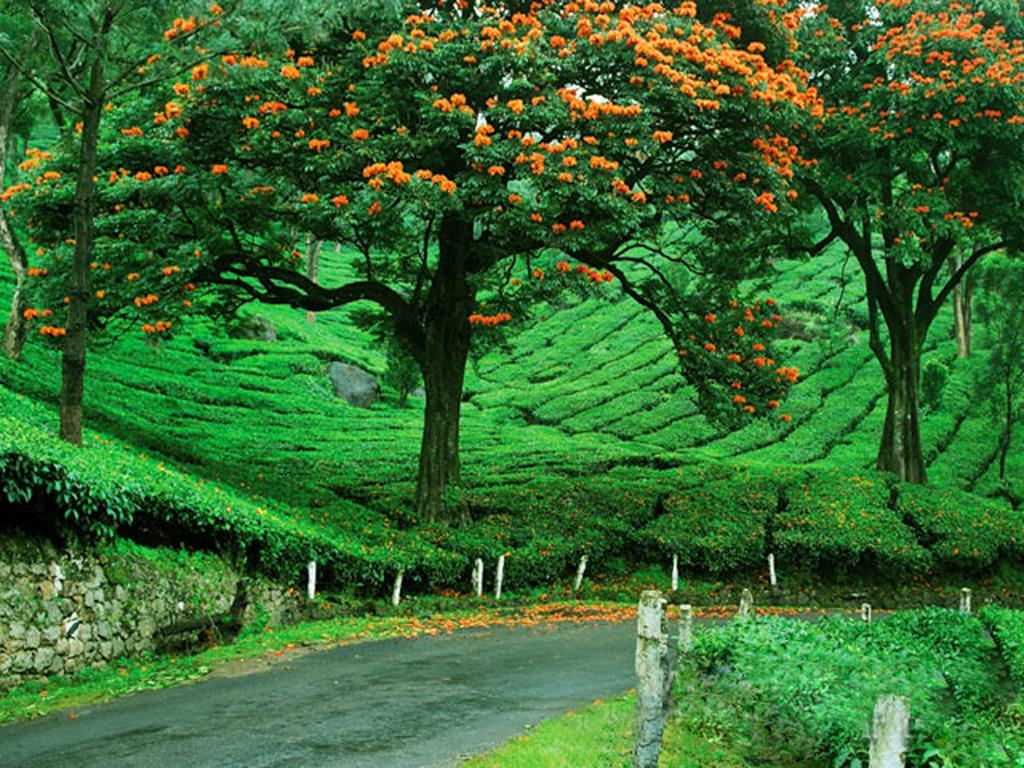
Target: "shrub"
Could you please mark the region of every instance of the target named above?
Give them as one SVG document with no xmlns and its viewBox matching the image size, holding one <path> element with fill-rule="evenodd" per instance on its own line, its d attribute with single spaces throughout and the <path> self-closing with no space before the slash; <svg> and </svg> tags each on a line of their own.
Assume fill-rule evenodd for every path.
<svg viewBox="0 0 1024 768">
<path fill-rule="evenodd" d="M 780 556 L 792 562 L 821 567 L 828 565 L 839 569 L 861 567 L 887 572 L 924 571 L 932 564 L 930 553 L 918 543 L 913 532 L 889 505 L 890 488 L 880 479 L 856 475 L 846 476 L 835 470 L 827 470 L 812 476 L 810 480 L 788 490 L 788 504 L 778 515 L 776 521 L 776 541 Z"/>
</svg>

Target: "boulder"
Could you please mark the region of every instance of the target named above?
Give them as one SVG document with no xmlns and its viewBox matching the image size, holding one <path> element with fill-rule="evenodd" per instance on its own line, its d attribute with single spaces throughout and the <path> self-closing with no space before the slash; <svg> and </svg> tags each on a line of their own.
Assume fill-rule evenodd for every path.
<svg viewBox="0 0 1024 768">
<path fill-rule="evenodd" d="M 332 382 L 335 396 L 343 399 L 355 407 L 369 408 L 380 399 L 380 385 L 374 377 L 364 370 L 356 366 L 339 362 L 332 362 L 329 368 L 328 374 Z"/>
<path fill-rule="evenodd" d="M 277 335 L 275 327 L 265 318 L 257 316 L 240 319 L 229 327 L 228 334 L 231 338 L 258 341 L 273 342 L 277 341 Z"/>
</svg>

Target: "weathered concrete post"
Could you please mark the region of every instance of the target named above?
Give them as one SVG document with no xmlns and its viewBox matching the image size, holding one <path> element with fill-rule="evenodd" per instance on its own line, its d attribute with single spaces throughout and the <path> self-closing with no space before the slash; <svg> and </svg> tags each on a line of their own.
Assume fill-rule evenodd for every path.
<svg viewBox="0 0 1024 768">
<path fill-rule="evenodd" d="M 741 595 L 737 616 L 738 618 L 749 617 L 753 612 L 753 596 L 751 590 L 748 588 L 744 588 Z"/>
<path fill-rule="evenodd" d="M 582 586 L 584 576 L 586 571 L 588 558 L 587 555 L 582 555 L 579 562 L 574 584 L 574 592 L 579 592 Z"/>
<path fill-rule="evenodd" d="M 777 578 L 774 553 L 769 553 L 768 558 L 769 580 L 771 588 L 777 587 Z"/>
<path fill-rule="evenodd" d="M 638 607 L 635 667 L 638 680 L 637 689 L 637 731 L 633 757 L 633 768 L 657 768 L 668 707 L 672 680 L 672 668 L 669 656 L 668 635 L 664 606 L 666 602 L 659 590 L 646 590 L 641 595 Z"/>
<path fill-rule="evenodd" d="M 861 617 L 862 621 L 870 623 L 872 620 L 872 606 L 868 603 L 863 603 L 861 607 Z"/>
<path fill-rule="evenodd" d="M 500 600 L 502 593 L 504 575 L 505 559 L 506 555 L 502 554 L 498 559 L 497 563 L 495 581 L 495 600 Z"/>
<path fill-rule="evenodd" d="M 692 606 L 688 604 L 684 604 L 679 606 L 679 625 L 678 646 L 680 653 L 687 653 L 692 650 L 693 640 L 693 615 Z"/>
<path fill-rule="evenodd" d="M 673 592 L 678 591 L 679 585 L 679 562 L 678 555 L 674 555 L 673 558 L 671 576 L 671 588 Z"/>
<path fill-rule="evenodd" d="M 309 600 L 311 601 L 315 600 L 316 595 L 317 577 L 317 563 L 314 561 L 309 561 L 307 567 L 307 595 Z"/>
<path fill-rule="evenodd" d="M 960 612 L 966 614 L 970 614 L 972 609 L 972 593 L 971 589 L 966 587 L 961 590 L 960 599 Z"/>
<path fill-rule="evenodd" d="M 906 698 L 890 695 L 882 695 L 877 701 L 874 709 L 871 735 L 869 768 L 904 768 L 906 751 L 909 738 L 909 703 Z"/>
<path fill-rule="evenodd" d="M 405 568 L 399 568 L 395 576 L 391 600 L 392 605 L 396 607 L 400 604 Z"/>
<path fill-rule="evenodd" d="M 483 560 L 478 557 L 475 561 L 472 577 L 472 585 L 473 591 L 476 597 L 481 597 L 483 592 L 484 568 Z"/>
</svg>

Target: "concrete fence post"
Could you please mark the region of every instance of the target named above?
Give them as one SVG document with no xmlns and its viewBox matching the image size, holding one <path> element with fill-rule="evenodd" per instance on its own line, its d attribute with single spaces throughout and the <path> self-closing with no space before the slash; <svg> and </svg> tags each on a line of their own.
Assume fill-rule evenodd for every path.
<svg viewBox="0 0 1024 768">
<path fill-rule="evenodd" d="M 673 592 L 678 591 L 679 585 L 679 560 L 678 555 L 673 555 L 671 575 L 671 588 Z"/>
<path fill-rule="evenodd" d="M 405 570 L 404 568 L 399 568 L 395 576 L 391 598 L 391 602 L 393 606 L 397 607 L 400 603 Z"/>
<path fill-rule="evenodd" d="M 972 610 L 972 590 L 966 587 L 961 590 L 960 597 L 960 612 L 966 614 L 970 614 Z"/>
<path fill-rule="evenodd" d="M 775 559 L 774 553 L 769 553 L 768 558 L 769 580 L 771 588 L 777 587 L 777 577 Z"/>
<path fill-rule="evenodd" d="M 669 655 L 667 623 L 664 609 L 666 602 L 661 592 L 656 590 L 646 590 L 641 595 L 638 607 L 635 670 L 638 678 L 637 691 L 637 730 L 633 756 L 633 768 L 657 768 L 668 709 L 672 678 L 672 667 Z"/>
<path fill-rule="evenodd" d="M 692 606 L 688 604 L 684 604 L 679 606 L 679 623 L 678 646 L 680 653 L 688 653 L 692 650 L 693 640 L 693 613 Z"/>
<path fill-rule="evenodd" d="M 500 600 L 502 592 L 504 576 L 505 560 L 506 555 L 504 553 L 498 558 L 495 577 L 495 600 Z"/>
<path fill-rule="evenodd" d="M 748 617 L 752 615 L 753 611 L 753 596 L 751 590 L 748 588 L 744 588 L 741 595 L 737 616 L 739 618 Z"/>
<path fill-rule="evenodd" d="M 483 560 L 478 557 L 475 561 L 472 577 L 472 589 L 476 597 L 481 597 L 483 592 L 484 570 Z"/>
<path fill-rule="evenodd" d="M 316 561 L 309 561 L 307 565 L 307 595 L 309 600 L 311 601 L 315 600 L 317 588 L 317 565 Z"/>
<path fill-rule="evenodd" d="M 868 603 L 863 603 L 861 607 L 861 617 L 862 621 L 870 623 L 873 617 L 872 614 L 872 606 Z"/>
<path fill-rule="evenodd" d="M 583 581 L 587 566 L 588 559 L 587 555 L 582 555 L 580 559 L 576 574 L 574 585 L 574 592 L 579 592 L 582 586 Z"/>
<path fill-rule="evenodd" d="M 904 768 L 905 758 L 909 737 L 909 723 L 910 713 L 908 700 L 902 697 L 890 695 L 879 696 L 874 709 L 871 733 L 869 768 Z"/>
</svg>

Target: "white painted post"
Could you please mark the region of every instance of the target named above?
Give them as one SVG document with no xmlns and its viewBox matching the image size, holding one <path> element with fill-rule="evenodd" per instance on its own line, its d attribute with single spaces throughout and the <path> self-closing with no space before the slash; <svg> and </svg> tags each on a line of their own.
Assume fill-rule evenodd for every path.
<svg viewBox="0 0 1024 768">
<path fill-rule="evenodd" d="M 633 754 L 633 768 L 657 768 L 666 718 L 669 706 L 669 694 L 671 690 L 672 670 L 668 650 L 668 635 L 664 608 L 666 601 L 659 590 L 646 590 L 641 595 L 638 607 L 635 670 L 638 678 L 637 691 L 637 734 Z"/>
<path fill-rule="evenodd" d="M 315 600 L 316 595 L 317 577 L 317 563 L 314 561 L 310 561 L 307 566 L 307 595 L 309 600 L 311 601 Z"/>
<path fill-rule="evenodd" d="M 506 555 L 502 554 L 498 559 L 496 570 L 495 583 L 495 600 L 500 600 L 502 593 L 504 575 L 505 559 Z"/>
<path fill-rule="evenodd" d="M 960 601 L 960 612 L 966 614 L 970 614 L 972 609 L 972 593 L 971 589 L 966 587 L 961 590 Z"/>
<path fill-rule="evenodd" d="M 909 738 L 909 703 L 906 698 L 890 695 L 884 695 L 879 697 L 874 708 L 869 757 L 869 768 L 904 768 L 906 751 Z"/>
<path fill-rule="evenodd" d="M 692 650 L 693 640 L 693 615 L 692 606 L 688 604 L 684 604 L 679 607 L 679 624 L 678 647 L 680 653 L 687 653 Z"/>
<path fill-rule="evenodd" d="M 753 596 L 751 590 L 748 588 L 744 588 L 741 595 L 737 616 L 738 618 L 745 617 L 749 617 L 753 612 Z"/>
<path fill-rule="evenodd" d="M 872 621 L 872 606 L 868 603 L 863 603 L 861 607 L 861 617 L 862 621 L 869 623 Z"/>
<path fill-rule="evenodd" d="M 777 578 L 774 553 L 770 553 L 768 556 L 768 560 L 769 578 L 770 584 L 773 588 L 777 586 Z"/>
<path fill-rule="evenodd" d="M 678 555 L 673 555 L 673 559 L 671 577 L 671 588 L 673 592 L 678 591 L 679 585 L 679 568 Z"/>
<path fill-rule="evenodd" d="M 476 597 L 481 597 L 483 590 L 484 566 L 482 558 L 477 558 L 475 561 L 472 577 L 472 585 L 473 591 Z"/>
<path fill-rule="evenodd" d="M 394 581 L 391 602 L 393 606 L 397 607 L 400 603 L 405 570 L 404 568 L 399 568 L 396 574 Z"/>
<path fill-rule="evenodd" d="M 581 589 L 587 565 L 588 558 L 587 555 L 583 555 L 580 559 L 574 583 L 574 592 L 578 592 Z"/>
</svg>

